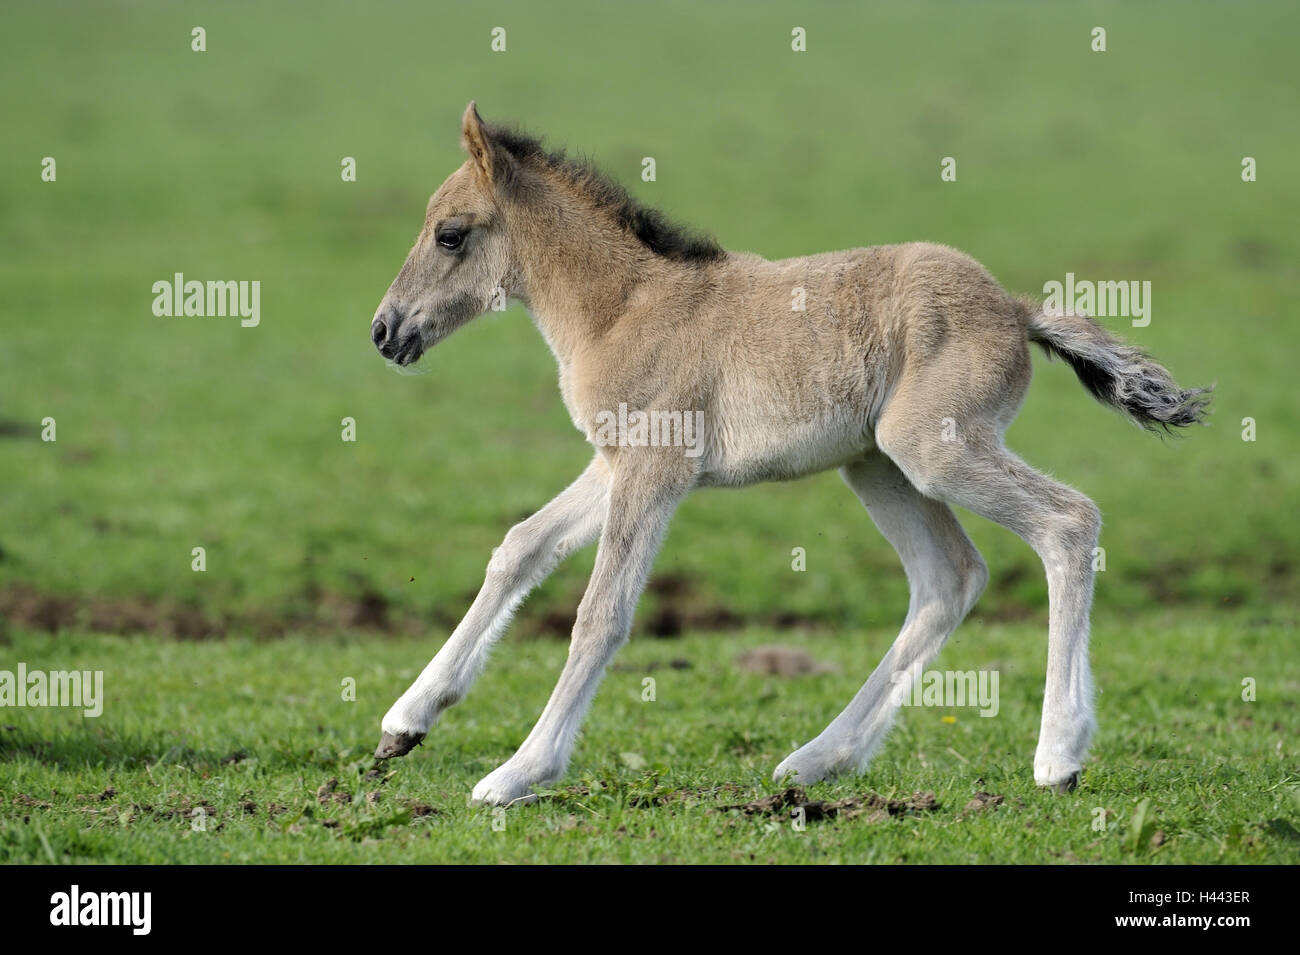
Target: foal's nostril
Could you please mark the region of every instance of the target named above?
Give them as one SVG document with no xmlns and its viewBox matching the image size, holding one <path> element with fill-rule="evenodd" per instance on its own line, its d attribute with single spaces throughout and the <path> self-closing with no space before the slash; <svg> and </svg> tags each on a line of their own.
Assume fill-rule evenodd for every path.
<svg viewBox="0 0 1300 955">
<path fill-rule="evenodd" d="M 390 352 L 397 344 L 404 317 L 402 312 L 391 306 L 384 306 L 372 323 L 371 330 L 372 341 L 382 354 L 391 358 Z"/>
</svg>

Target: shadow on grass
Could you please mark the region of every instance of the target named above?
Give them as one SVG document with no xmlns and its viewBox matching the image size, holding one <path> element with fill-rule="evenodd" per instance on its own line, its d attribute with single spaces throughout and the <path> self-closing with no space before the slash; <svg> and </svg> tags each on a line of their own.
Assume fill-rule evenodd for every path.
<svg viewBox="0 0 1300 955">
<path fill-rule="evenodd" d="M 46 736 L 18 727 L 7 726 L 0 730 L 0 762 L 14 762 L 28 757 L 43 764 L 70 767 L 135 769 L 158 764 L 182 764 L 192 769 L 209 768 L 241 762 L 249 756 L 243 749 L 225 752 L 190 747 L 184 740 L 169 739 L 157 734 L 110 734 L 99 730 L 81 733 L 60 732 L 52 736 Z"/>
</svg>

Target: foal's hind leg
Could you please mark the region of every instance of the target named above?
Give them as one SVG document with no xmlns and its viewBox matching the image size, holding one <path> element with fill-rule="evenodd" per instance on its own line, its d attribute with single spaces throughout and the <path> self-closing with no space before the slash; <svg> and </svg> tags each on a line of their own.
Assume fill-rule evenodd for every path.
<svg viewBox="0 0 1300 955">
<path fill-rule="evenodd" d="M 964 507 L 1014 531 L 1033 547 L 1045 566 L 1050 602 L 1047 674 L 1040 735 L 1034 762 L 1035 782 L 1065 792 L 1075 787 L 1094 726 L 1092 686 L 1088 655 L 1089 619 L 1094 579 L 1092 560 L 1100 529 L 1100 514 L 1094 503 L 1082 494 L 1035 471 L 1003 446 L 996 425 L 974 423 L 958 430 L 959 440 L 944 441 L 929 414 L 919 413 L 920 389 L 910 396 L 915 400 L 898 405 L 908 412 L 884 416 L 877 430 L 878 443 L 923 494 Z"/>
<path fill-rule="evenodd" d="M 912 591 L 908 613 L 897 640 L 853 700 L 822 734 L 780 763 L 774 775 L 778 781 L 791 771 L 805 784 L 843 771 L 863 771 L 886 734 L 906 690 L 928 660 L 932 659 L 981 593 L 988 575 L 984 563 L 947 504 L 923 497 L 892 462 L 878 451 L 844 468 L 841 475 L 867 509 L 874 522 L 899 553 Z"/>
</svg>

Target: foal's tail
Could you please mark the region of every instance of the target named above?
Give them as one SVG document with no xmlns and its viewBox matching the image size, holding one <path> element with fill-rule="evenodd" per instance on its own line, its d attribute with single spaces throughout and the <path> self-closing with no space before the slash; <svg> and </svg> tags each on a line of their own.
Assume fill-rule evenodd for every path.
<svg viewBox="0 0 1300 955">
<path fill-rule="evenodd" d="M 1027 320 L 1027 337 L 1041 346 L 1049 356 L 1059 356 L 1071 366 L 1084 386 L 1096 399 L 1121 411 L 1142 427 L 1154 431 L 1204 422 L 1211 389 L 1181 389 L 1166 369 L 1139 349 L 1121 342 L 1090 317 L 1048 313 L 1039 304 L 1021 301 Z"/>
</svg>

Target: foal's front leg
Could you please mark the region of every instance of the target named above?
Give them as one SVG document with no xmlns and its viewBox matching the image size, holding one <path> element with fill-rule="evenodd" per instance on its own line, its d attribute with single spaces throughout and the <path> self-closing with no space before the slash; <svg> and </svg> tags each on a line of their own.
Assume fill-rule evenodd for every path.
<svg viewBox="0 0 1300 955">
<path fill-rule="evenodd" d="M 403 755 L 420 742 L 443 711 L 464 697 L 480 669 L 493 643 L 501 636 L 520 602 L 564 557 L 591 542 L 601 530 L 608 502 L 609 469 L 599 454 L 577 480 L 534 515 L 512 528 L 492 555 L 481 590 L 463 621 L 412 685 L 389 710 L 382 722 L 382 737 L 374 756 L 380 759 Z"/>
<path fill-rule="evenodd" d="M 675 449 L 620 449 L 611 487 L 609 508 L 591 580 L 577 611 L 568 659 L 540 719 L 516 753 L 473 788 L 473 802 L 503 805 L 535 798 L 531 787 L 555 780 L 564 773 L 581 723 L 608 663 L 627 638 L 637 602 L 673 512 L 689 488 L 691 477 L 689 462 Z"/>
</svg>

